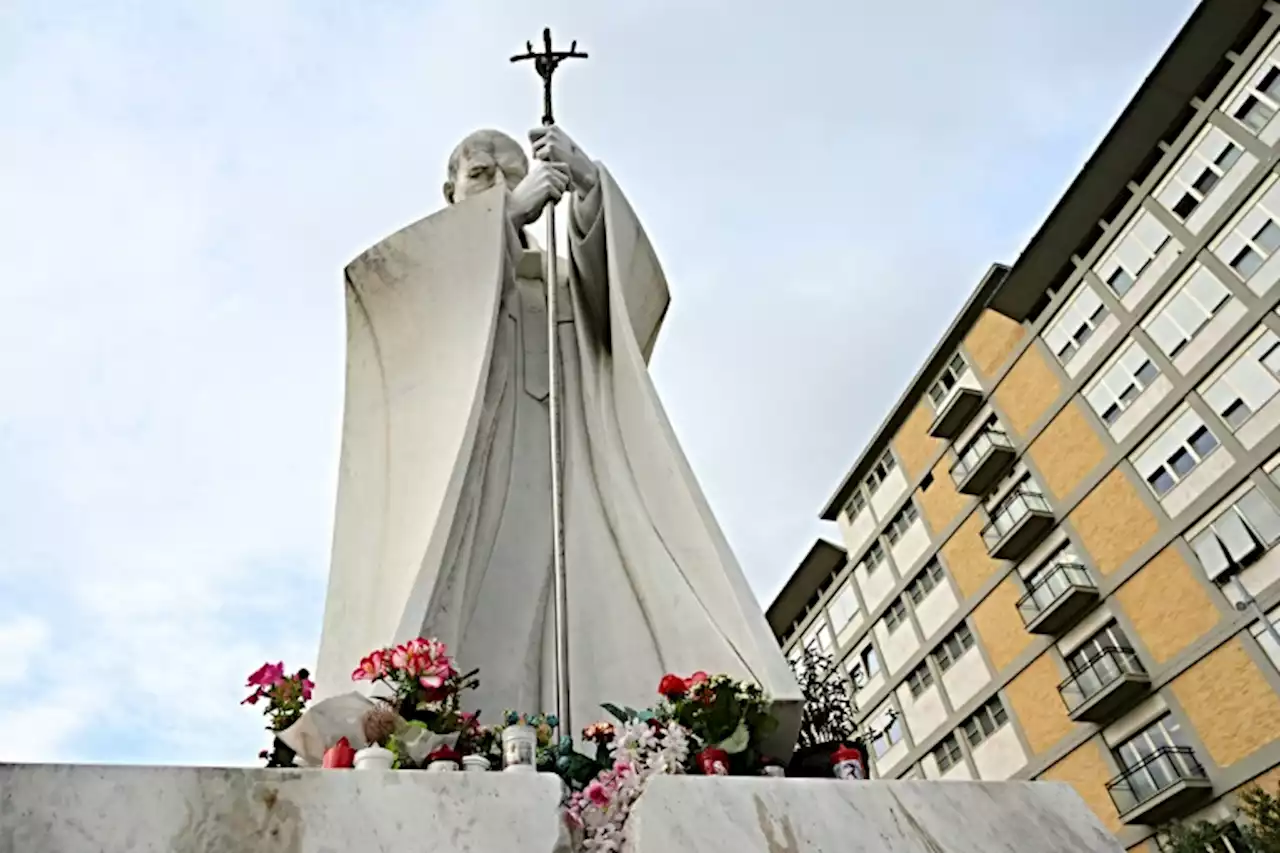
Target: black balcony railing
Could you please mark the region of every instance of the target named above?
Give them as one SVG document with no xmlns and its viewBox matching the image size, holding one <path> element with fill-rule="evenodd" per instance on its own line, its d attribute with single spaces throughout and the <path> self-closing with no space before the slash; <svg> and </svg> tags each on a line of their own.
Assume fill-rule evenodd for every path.
<svg viewBox="0 0 1280 853">
<path fill-rule="evenodd" d="M 1182 746 L 1166 746 L 1158 749 L 1135 766 L 1126 769 L 1105 785 L 1119 813 L 1123 816 L 1139 808 L 1164 792 L 1183 782 L 1207 783 L 1207 774 L 1190 747 Z"/>
<path fill-rule="evenodd" d="M 997 448 L 1010 450 L 1014 449 L 1011 441 L 1003 431 L 991 429 L 984 429 L 964 451 L 950 469 L 952 479 L 957 485 L 963 482 L 978 466 L 987 455 Z"/>
<path fill-rule="evenodd" d="M 1005 536 L 1013 530 L 1028 516 L 1036 513 L 1051 514 L 1052 510 L 1043 496 L 1020 487 L 1004 498 L 998 506 L 990 513 L 988 522 L 980 532 L 989 551 L 994 549 Z"/>
<path fill-rule="evenodd" d="M 1017 602 L 1017 608 L 1025 624 L 1030 624 L 1074 590 L 1085 590 L 1096 591 L 1096 587 L 1084 566 L 1073 562 L 1062 562 L 1049 567 L 1045 573 Z"/>
<path fill-rule="evenodd" d="M 1148 675 L 1132 648 L 1108 646 L 1087 657 L 1083 666 L 1060 684 L 1058 689 L 1069 713 L 1073 713 L 1082 706 L 1127 675 L 1142 676 Z"/>
</svg>

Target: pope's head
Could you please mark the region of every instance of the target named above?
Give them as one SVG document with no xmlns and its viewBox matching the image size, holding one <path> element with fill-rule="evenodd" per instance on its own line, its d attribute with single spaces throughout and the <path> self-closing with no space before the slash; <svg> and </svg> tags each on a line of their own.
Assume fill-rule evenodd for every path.
<svg viewBox="0 0 1280 853">
<path fill-rule="evenodd" d="M 479 130 L 466 137 L 452 152 L 448 161 L 448 175 L 443 187 L 446 202 L 453 204 L 491 188 L 502 180 L 509 189 L 514 189 L 529 171 L 528 158 L 518 143 L 508 135 L 496 130 Z"/>
</svg>

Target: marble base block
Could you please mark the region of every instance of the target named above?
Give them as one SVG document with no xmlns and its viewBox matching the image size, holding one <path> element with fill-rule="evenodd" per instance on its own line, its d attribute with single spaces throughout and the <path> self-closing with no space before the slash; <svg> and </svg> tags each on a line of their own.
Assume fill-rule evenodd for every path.
<svg viewBox="0 0 1280 853">
<path fill-rule="evenodd" d="M 434 773 L 404 771 L 271 770 L 253 769 L 0 764 L 0 853 L 398 853 L 500 853 L 550 853 L 567 849 L 559 811 L 560 781 L 550 774 Z"/>
<path fill-rule="evenodd" d="M 651 781 L 629 817 L 627 853 L 895 853 L 1122 853 L 1122 849 L 1070 785 L 1042 782 L 838 782 L 827 780 L 781 780 L 738 778 L 657 777 Z"/>
<path fill-rule="evenodd" d="M 458 773 L 0 764 L 0 853 L 494 853 L 567 853 L 570 841 L 559 812 L 560 782 L 550 774 Z M 1053 783 L 989 782 L 849 782 L 744 778 L 656 777 L 631 812 L 625 853 L 1040 853 L 1122 853 L 1120 848 L 1070 786 Z"/>
</svg>

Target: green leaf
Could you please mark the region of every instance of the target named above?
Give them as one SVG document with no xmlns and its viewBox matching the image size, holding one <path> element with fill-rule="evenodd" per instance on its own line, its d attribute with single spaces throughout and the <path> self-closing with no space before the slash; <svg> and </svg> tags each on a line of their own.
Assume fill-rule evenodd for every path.
<svg viewBox="0 0 1280 853">
<path fill-rule="evenodd" d="M 646 709 L 637 713 L 636 719 L 643 722 L 648 722 L 656 717 L 650 709 Z"/>
<path fill-rule="evenodd" d="M 731 755 L 742 753 L 746 750 L 750 742 L 750 731 L 745 722 L 740 720 L 737 727 L 731 735 L 720 743 L 719 747 L 727 753 Z"/>
<path fill-rule="evenodd" d="M 600 706 L 618 720 L 623 723 L 630 722 L 630 718 L 626 716 L 624 710 L 616 705 L 609 703 L 604 703 Z"/>
</svg>

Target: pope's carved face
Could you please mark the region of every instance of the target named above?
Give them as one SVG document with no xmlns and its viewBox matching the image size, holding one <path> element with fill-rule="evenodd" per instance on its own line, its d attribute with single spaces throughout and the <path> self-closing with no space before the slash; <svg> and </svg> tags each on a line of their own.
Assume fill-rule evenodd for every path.
<svg viewBox="0 0 1280 853">
<path fill-rule="evenodd" d="M 497 131 L 477 131 L 463 140 L 449 157 L 449 175 L 444 187 L 445 200 L 452 204 L 486 191 L 501 181 L 510 189 L 514 189 L 528 172 L 528 161 L 524 152 L 515 140 Z"/>
</svg>

